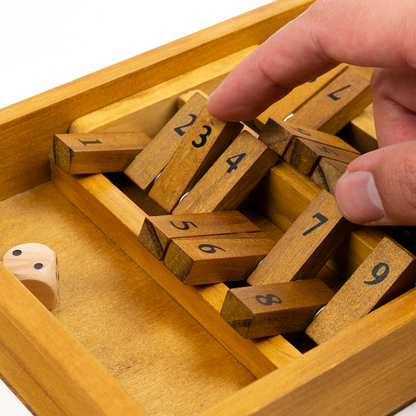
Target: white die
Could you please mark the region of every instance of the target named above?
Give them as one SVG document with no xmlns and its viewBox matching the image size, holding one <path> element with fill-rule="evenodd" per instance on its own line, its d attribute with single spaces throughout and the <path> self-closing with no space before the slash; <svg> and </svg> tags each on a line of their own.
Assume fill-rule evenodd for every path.
<svg viewBox="0 0 416 416">
<path fill-rule="evenodd" d="M 7 251 L 3 256 L 1 260 L 4 264 L 27 289 L 42 303 L 49 309 L 57 303 L 59 295 L 59 276 L 57 258 L 55 251 L 44 245 L 35 243 L 29 243 L 16 246 Z"/>
</svg>

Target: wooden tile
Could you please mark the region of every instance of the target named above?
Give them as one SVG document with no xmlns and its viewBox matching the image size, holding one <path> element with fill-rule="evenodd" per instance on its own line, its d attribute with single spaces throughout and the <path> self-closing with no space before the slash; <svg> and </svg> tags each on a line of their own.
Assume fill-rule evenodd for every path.
<svg viewBox="0 0 416 416">
<path fill-rule="evenodd" d="M 136 133 L 119 133 L 61 134 L 55 135 L 52 148 L 53 158 L 56 164 L 68 173 L 73 174 L 86 174 L 110 172 L 122 172 L 133 160 L 151 141 L 149 137 L 143 133 L 140 132 Z"/>
<path fill-rule="evenodd" d="M 246 342 L 223 320 L 219 317 L 221 293 L 226 294 L 226 289 L 224 284 L 194 287 L 185 286 L 181 281 L 173 276 L 160 261 L 153 257 L 139 242 L 137 238 L 146 215 L 143 211 L 116 188 L 111 186 L 103 175 L 91 175 L 84 177 L 68 175 L 54 164 L 51 165 L 55 186 L 71 201 L 89 218 L 102 230 L 106 233 L 117 246 L 137 263 L 142 262 L 143 269 L 152 271 L 152 279 L 185 309 L 198 322 L 220 342 L 257 377 L 261 377 L 300 355 L 291 344 L 281 337 L 271 341 L 270 345 L 274 343 L 278 346 L 278 350 L 261 346 L 257 348 L 258 343 Z M 163 303 L 155 302 L 159 307 L 159 312 L 167 313 L 164 309 L 160 307 Z M 135 306 L 141 308 L 135 297 Z M 191 332 L 184 331 L 185 336 Z M 125 294 L 132 295 L 128 290 Z M 121 302 L 125 305 L 121 295 Z M 133 278 L 132 285 L 136 284 Z M 140 286 L 136 288 L 140 291 Z"/>
<path fill-rule="evenodd" d="M 198 94 L 205 98 L 207 101 L 208 97 L 208 93 L 207 95 L 204 91 L 197 89 L 199 90 L 192 90 L 185 92 L 187 93 L 181 94 L 178 98 L 178 110 L 179 110 L 196 94 Z"/>
<path fill-rule="evenodd" d="M 301 138 L 316 142 L 326 146 L 330 146 L 350 152 L 359 154 L 359 152 L 350 145 L 340 138 L 336 136 L 316 130 L 295 124 L 292 120 L 284 121 L 278 119 L 270 118 L 267 122 L 264 128 L 258 138 L 280 156 L 283 157 L 292 141 L 296 138 Z"/>
<path fill-rule="evenodd" d="M 238 211 L 226 211 L 204 214 L 196 214 L 170 215 L 150 217 L 145 218 L 144 222 L 139 235 L 139 242 L 158 259 L 163 259 L 167 248 L 172 239 L 183 238 L 243 233 L 260 232 L 259 228 Z"/>
<path fill-rule="evenodd" d="M 348 166 L 348 163 L 339 161 L 333 160 L 323 157 L 320 160 L 317 166 L 313 171 L 311 176 L 310 176 L 314 183 L 326 190 L 334 195 L 336 183 L 339 178 L 346 170 Z"/>
<path fill-rule="evenodd" d="M 178 97 L 190 90 L 201 90 L 208 94 L 214 91 L 241 60 L 256 49 L 257 45 L 251 45 L 225 55 L 217 56 L 214 61 L 209 59 L 203 62 L 199 60 L 202 66 L 194 65 L 189 66 L 184 72 L 178 72 L 166 62 L 169 72 L 162 68 L 158 74 L 161 78 L 153 84 L 146 83 L 146 75 L 142 74 L 135 82 L 143 83 L 141 87 L 134 86 L 123 96 L 116 94 L 117 98 L 113 95 L 97 102 L 93 109 L 89 109 L 85 112 L 79 112 L 73 117 L 77 117 L 69 127 L 69 133 L 116 132 L 131 132 L 144 131 L 149 137 L 154 138 L 176 113 L 178 109 Z M 81 118 L 78 114 L 84 114 Z M 116 88 L 117 92 L 121 88 Z"/>
<path fill-rule="evenodd" d="M 325 145 L 305 139 L 295 138 L 289 145 L 283 158 L 298 170 L 298 171 L 307 176 L 311 176 L 318 164 L 321 158 L 325 157 L 329 159 L 343 162 L 348 164 L 359 156 L 359 154 L 350 152 L 327 145 Z"/>
<path fill-rule="evenodd" d="M 336 78 L 328 85 L 298 110 L 294 114 L 290 120 L 294 123 L 335 135 L 351 120 L 362 112 L 371 102 L 370 82 L 368 78 L 355 70 L 349 67 Z"/>
<path fill-rule="evenodd" d="M 256 338 L 303 331 L 311 322 L 315 314 L 320 308 L 328 303 L 335 293 L 324 283 L 319 279 L 305 280 L 237 288 L 228 290 L 221 312 L 222 317 L 241 335 L 246 338 Z"/>
<path fill-rule="evenodd" d="M 148 195 L 170 213 L 177 204 L 182 196 L 191 189 L 194 184 L 198 181 L 209 168 L 217 158 L 238 135 L 243 127 L 241 123 L 226 122 L 218 120 L 209 114 L 205 107 L 204 107 L 182 140 L 172 157 L 151 189 Z"/>
<path fill-rule="evenodd" d="M 245 280 L 257 265 L 270 251 L 274 245 L 274 241 L 261 232 L 257 233 L 243 233 L 220 236 L 212 236 L 175 239 L 169 244 L 164 261 L 165 266 L 170 270 L 184 283 L 188 285 L 196 285 Z"/>
<path fill-rule="evenodd" d="M 178 109 L 180 109 L 195 93 L 199 93 L 201 95 L 205 98 L 208 99 L 208 94 L 207 94 L 200 90 L 191 90 L 180 96 L 179 95 L 178 102 Z M 255 126 L 249 126 L 249 123 L 248 123 L 241 121 L 243 125 L 243 130 L 241 131 L 246 131 L 253 135 L 254 137 L 258 138 L 259 134 L 256 129 Z"/>
<path fill-rule="evenodd" d="M 362 153 L 366 153 L 378 149 L 378 145 L 374 121 L 374 117 L 373 104 L 371 104 L 366 108 L 339 132 L 340 137 L 344 138 L 354 147 Z"/>
<path fill-rule="evenodd" d="M 416 258 L 396 243 L 386 237 L 381 242 L 318 315 L 306 330 L 307 335 L 320 344 L 331 338 L 344 328 L 358 320 L 374 309 L 392 299 L 412 287 L 416 280 Z"/>
<path fill-rule="evenodd" d="M 343 72 L 347 69 L 347 65 L 341 64 L 334 69 L 319 77 L 309 81 L 296 88 L 283 98 L 271 106 L 261 114 L 254 120 L 255 125 L 261 130 L 262 130 L 269 118 L 283 119 L 295 112 L 303 105 L 309 101 L 324 88 Z"/>
<path fill-rule="evenodd" d="M 356 226 L 344 219 L 338 210 L 334 197 L 324 190 L 319 193 L 278 242 L 273 249 L 254 271 L 248 279 L 248 284 L 253 285 L 287 282 L 292 280 L 313 278 L 325 264 L 333 252 L 345 239 Z"/>
<path fill-rule="evenodd" d="M 264 144 L 247 132 L 242 132 L 225 151 L 178 205 L 173 211 L 174 214 L 193 213 L 233 210 L 237 208 L 270 169 L 274 166 L 278 159 L 277 155 Z"/>
<path fill-rule="evenodd" d="M 155 178 L 165 167 L 181 142 L 183 137 L 190 127 L 195 121 L 198 114 L 200 113 L 206 102 L 206 98 L 196 92 L 192 97 L 170 120 L 153 139 L 150 145 L 125 169 L 125 174 L 143 190 L 148 191 L 151 187 Z"/>
</svg>

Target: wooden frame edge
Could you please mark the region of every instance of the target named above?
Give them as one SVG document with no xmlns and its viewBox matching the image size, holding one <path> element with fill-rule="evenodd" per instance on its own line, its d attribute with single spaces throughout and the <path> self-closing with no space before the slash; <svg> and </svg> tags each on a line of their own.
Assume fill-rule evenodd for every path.
<svg viewBox="0 0 416 416">
<path fill-rule="evenodd" d="M 206 288 L 200 287 L 186 286 L 177 278 L 158 260 L 147 251 L 138 241 L 139 228 L 129 225 L 127 218 L 135 218 L 135 225 L 140 228 L 146 214 L 123 194 L 102 175 L 96 175 L 80 177 L 69 175 L 52 163 L 51 168 L 53 181 L 56 187 L 110 238 L 124 251 L 167 292 L 174 298 L 226 348 L 255 376 L 259 378 L 273 371 L 279 366 L 284 364 L 301 355 L 290 343 L 280 336 L 275 339 L 254 342 L 243 338 L 224 320 L 219 315 L 216 305 L 219 299 L 225 296 L 223 283 L 215 286 L 212 293 L 207 293 Z M 278 351 L 270 352 L 271 342 Z M 111 197 L 113 193 L 117 194 L 116 198 Z"/>
<path fill-rule="evenodd" d="M 146 414 L 117 382 L 60 324 L 46 308 L 0 263 L 0 293 L 7 293 L 8 297 L 0 297 L 0 322 L 1 326 L 0 337 L 1 364 L 0 371 L 8 384 L 18 386 L 18 395 L 34 414 L 50 415 L 97 416 L 124 416 L 128 414 L 142 415 Z"/>
<path fill-rule="evenodd" d="M 0 110 L 0 141 L 2 145 L 0 163 L 3 168 L 0 174 L 0 180 L 4 185 L 0 191 L 0 201 L 42 183 L 50 179 L 49 165 L 47 156 L 54 134 L 66 133 L 72 121 L 85 114 L 182 74 L 188 71 L 254 44 L 261 43 L 282 26 L 297 16 L 313 3 L 313 0 L 280 0 L 247 13 L 109 67 L 6 108 Z M 185 59 L 189 65 L 180 65 Z M 21 152 L 15 151 L 22 148 Z"/>
</svg>

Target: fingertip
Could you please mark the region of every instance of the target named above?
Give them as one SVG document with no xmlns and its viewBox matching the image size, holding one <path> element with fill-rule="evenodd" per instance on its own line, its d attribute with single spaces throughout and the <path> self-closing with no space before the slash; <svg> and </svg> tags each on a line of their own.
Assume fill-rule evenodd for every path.
<svg viewBox="0 0 416 416">
<path fill-rule="evenodd" d="M 206 108 L 209 113 L 214 117 L 223 121 L 236 122 L 243 120 L 242 116 L 244 113 L 232 98 L 229 94 L 224 95 L 220 85 L 208 98 L 206 104 Z"/>
<path fill-rule="evenodd" d="M 219 115 L 217 109 L 218 106 L 216 105 L 217 101 L 215 97 L 216 90 L 213 91 L 207 98 L 206 107 L 209 113 L 213 116 L 217 118 L 221 118 L 217 116 Z"/>
<path fill-rule="evenodd" d="M 338 180 L 335 191 L 335 195 L 339 210 L 346 219 L 354 223 L 364 225 L 375 225 L 385 217 L 386 213 L 372 173 L 365 171 L 357 171 L 351 173 L 347 172 Z"/>
</svg>

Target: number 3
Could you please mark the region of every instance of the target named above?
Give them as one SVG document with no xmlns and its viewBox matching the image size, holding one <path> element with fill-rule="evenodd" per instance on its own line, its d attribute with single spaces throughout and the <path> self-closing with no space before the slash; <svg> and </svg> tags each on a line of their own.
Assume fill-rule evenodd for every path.
<svg viewBox="0 0 416 416">
<path fill-rule="evenodd" d="M 210 126 L 206 125 L 205 125 L 202 127 L 206 129 L 206 133 L 204 134 L 200 134 L 199 137 L 201 138 L 201 142 L 199 143 L 192 141 L 192 145 L 197 148 L 203 147 L 206 143 L 207 141 L 207 137 L 211 134 L 212 130 Z"/>
</svg>

